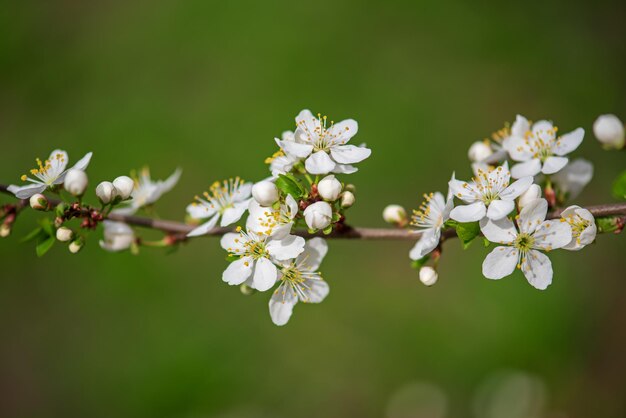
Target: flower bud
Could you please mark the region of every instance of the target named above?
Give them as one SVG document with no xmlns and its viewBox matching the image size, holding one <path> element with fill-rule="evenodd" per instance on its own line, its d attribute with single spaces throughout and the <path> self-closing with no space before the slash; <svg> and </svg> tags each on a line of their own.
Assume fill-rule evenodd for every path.
<svg viewBox="0 0 626 418">
<path fill-rule="evenodd" d="M 107 181 L 102 181 L 96 188 L 96 194 L 101 203 L 105 205 L 109 203 L 115 198 L 116 194 L 116 189 L 112 183 Z"/>
<path fill-rule="evenodd" d="M 484 160 L 492 154 L 493 152 L 491 148 L 488 144 L 483 141 L 476 141 L 471 145 L 469 149 L 468 154 L 469 159 L 473 162 L 480 162 Z"/>
<path fill-rule="evenodd" d="M 122 200 L 126 200 L 130 198 L 134 187 L 134 181 L 130 177 L 126 176 L 120 176 L 113 180 L 113 185 L 116 191 L 116 196 Z"/>
<path fill-rule="evenodd" d="M 333 202 L 337 200 L 342 190 L 342 184 L 336 179 L 334 175 L 328 175 L 319 182 L 317 186 L 318 194 L 325 200 Z"/>
<path fill-rule="evenodd" d="M 348 208 L 352 206 L 355 202 L 355 197 L 353 193 L 349 191 L 344 191 L 341 196 L 341 207 L 344 208 Z"/>
<path fill-rule="evenodd" d="M 383 219 L 388 223 L 400 226 L 405 226 L 407 219 L 407 214 L 405 209 L 401 205 L 392 204 L 384 208 L 383 213 Z"/>
<path fill-rule="evenodd" d="M 85 172 L 81 170 L 77 169 L 70 169 L 66 174 L 64 181 L 64 187 L 68 192 L 74 196 L 82 196 L 84 193 L 88 184 L 88 178 Z"/>
<path fill-rule="evenodd" d="M 279 195 L 277 187 L 274 183 L 270 181 L 265 180 L 257 183 L 252 187 L 252 195 L 255 200 L 259 203 L 259 205 L 268 207 L 272 205 L 279 199 Z"/>
<path fill-rule="evenodd" d="M 606 114 L 598 117 L 594 123 L 593 128 L 594 133 L 598 141 L 602 143 L 604 147 L 609 148 L 620 149 L 624 147 L 625 139 L 624 125 L 614 114 Z"/>
<path fill-rule="evenodd" d="M 432 286 L 437 282 L 438 278 L 438 273 L 433 267 L 429 266 L 424 266 L 420 268 L 419 274 L 419 278 L 422 283 L 427 286 Z"/>
<path fill-rule="evenodd" d="M 0 236 L 1 238 L 8 237 L 11 233 L 11 226 L 3 223 L 4 224 L 0 225 Z"/>
<path fill-rule="evenodd" d="M 44 211 L 48 209 L 48 201 L 46 197 L 42 194 L 37 193 L 32 196 L 31 195 L 29 202 L 32 209 Z"/>
<path fill-rule="evenodd" d="M 519 196 L 518 201 L 518 206 L 520 210 L 534 200 L 541 198 L 542 194 L 540 186 L 536 184 L 532 184 L 526 191 Z"/>
<path fill-rule="evenodd" d="M 84 240 L 80 238 L 71 242 L 68 248 L 71 253 L 75 254 L 82 250 L 84 246 Z"/>
<path fill-rule="evenodd" d="M 315 230 L 319 229 L 323 229 L 329 226 L 331 222 L 332 218 L 332 208 L 328 203 L 323 201 L 319 201 L 308 206 L 304 211 L 305 222 L 310 229 Z"/>
<path fill-rule="evenodd" d="M 66 227 L 59 227 L 56 232 L 56 237 L 58 241 L 65 242 L 70 241 L 73 237 L 74 235 L 72 230 Z"/>
<path fill-rule="evenodd" d="M 244 283 L 245 284 L 241 284 L 240 289 L 240 290 L 242 294 L 248 296 L 253 294 L 257 291 L 255 289 L 248 285 Z"/>
</svg>

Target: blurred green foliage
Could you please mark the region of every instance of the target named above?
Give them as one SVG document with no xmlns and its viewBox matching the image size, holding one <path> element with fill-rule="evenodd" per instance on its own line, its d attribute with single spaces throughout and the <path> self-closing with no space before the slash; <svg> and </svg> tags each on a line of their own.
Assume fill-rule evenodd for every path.
<svg viewBox="0 0 626 418">
<path fill-rule="evenodd" d="M 214 180 L 239 175 L 252 181 L 268 175 L 263 159 L 274 151 L 273 137 L 294 126 L 293 117 L 304 107 L 338 120 L 353 117 L 361 124 L 355 142 L 366 142 L 374 153 L 349 180 L 357 185 L 357 204 L 348 212 L 350 224 L 382 227 L 381 210 L 389 202 L 417 208 L 422 193 L 445 188 L 451 171 L 468 178 L 467 148 L 521 113 L 532 119 L 551 118 L 566 132 L 582 125 L 588 133 L 577 153 L 595 162 L 596 178 L 578 200 L 582 204 L 610 202 L 611 182 L 624 166 L 624 153 L 602 151 L 590 132 L 596 115 L 611 112 L 626 118 L 625 5 L 621 1 L 527 2 L 321 1 L 315 2 L 193 1 L 111 2 L 10 2 L 0 16 L 0 183 L 17 182 L 36 156 L 45 157 L 55 146 L 67 149 L 73 162 L 91 149 L 95 154 L 88 172 L 93 185 L 149 163 L 154 175 L 164 178 L 180 165 L 185 171 L 178 187 L 162 199 L 157 212 L 164 218 L 183 219 L 185 205 Z M 482 381 L 503 368 L 521 369 L 541 377 L 550 393 L 550 407 L 569 416 L 624 417 L 624 306 L 624 236 L 606 235 L 581 253 L 554 252 L 555 283 L 544 293 L 531 288 L 519 273 L 496 283 L 479 274 L 485 250 L 476 244 L 464 252 L 456 241 L 446 244 L 436 287 L 422 287 L 407 258 L 410 243 L 334 242 L 322 268 L 332 291 L 322 306 L 298 306 L 288 326 L 279 329 L 271 323 L 267 310 L 268 293 L 246 297 L 220 281 L 225 256 L 216 239 L 196 239 L 172 256 L 146 248 L 138 257 L 100 251 L 95 234 L 78 257 L 58 246 L 38 260 L 31 245 L 17 243 L 36 221 L 31 213 L 19 221 L 12 238 L 0 240 L 0 415 L 7 417 L 381 417 L 395 392 L 412 382 L 425 381 L 442 389 L 449 401 L 449 417 L 471 416 L 473 397 Z"/>
</svg>

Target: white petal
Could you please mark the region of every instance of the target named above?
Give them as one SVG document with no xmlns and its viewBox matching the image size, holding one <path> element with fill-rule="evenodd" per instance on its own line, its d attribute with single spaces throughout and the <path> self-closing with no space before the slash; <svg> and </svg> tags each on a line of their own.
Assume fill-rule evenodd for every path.
<svg viewBox="0 0 626 418">
<path fill-rule="evenodd" d="M 527 161 L 533 158 L 533 154 L 528 145 L 525 138 L 522 136 L 510 136 L 503 141 L 503 146 L 509 154 L 514 161 Z"/>
<path fill-rule="evenodd" d="M 480 228 L 485 238 L 491 242 L 505 244 L 513 242 L 517 236 L 517 231 L 511 219 L 505 218 L 495 221 L 488 218 L 483 218 L 480 222 Z"/>
<path fill-rule="evenodd" d="M 535 176 L 541 172 L 541 162 L 538 158 L 534 158 L 530 160 L 522 163 L 515 164 L 511 169 L 511 174 L 513 178 L 520 178 L 530 176 Z"/>
<path fill-rule="evenodd" d="M 523 258 L 521 268 L 529 283 L 534 287 L 540 290 L 544 290 L 551 284 L 553 273 L 551 262 L 545 254 L 535 250 L 530 250 Z"/>
<path fill-rule="evenodd" d="M 548 157 L 544 163 L 541 171 L 545 174 L 553 174 L 559 171 L 566 166 L 568 162 L 568 158 L 564 157 L 556 157 L 552 156 Z"/>
<path fill-rule="evenodd" d="M 593 164 L 583 159 L 578 159 L 571 162 L 564 168 L 553 176 L 553 180 L 559 187 L 562 192 L 567 193 L 568 199 L 573 199 L 577 197 L 586 185 L 590 182 L 593 177 Z"/>
<path fill-rule="evenodd" d="M 335 163 L 325 151 L 319 151 L 314 153 L 306 159 L 305 163 L 305 167 L 307 171 L 311 174 L 326 174 L 332 171 L 335 167 Z"/>
<path fill-rule="evenodd" d="M 289 235 L 285 238 L 279 240 L 273 239 L 267 243 L 266 248 L 272 257 L 279 261 L 283 261 L 295 258 L 304 251 L 305 242 L 304 238 L 293 235 Z"/>
<path fill-rule="evenodd" d="M 584 129 L 578 127 L 577 129 L 558 138 L 555 144 L 552 149 L 555 154 L 561 156 L 570 153 L 576 149 L 582 143 L 584 136 Z"/>
<path fill-rule="evenodd" d="M 195 202 L 187 205 L 186 211 L 192 218 L 197 219 L 204 219 L 213 216 L 216 212 L 215 208 L 210 208 L 210 204 L 202 202 Z"/>
<path fill-rule="evenodd" d="M 293 312 L 293 308 L 298 301 L 296 296 L 292 289 L 283 284 L 275 291 L 269 302 L 269 309 L 272 322 L 276 325 L 281 326 L 286 324 L 289 320 Z"/>
<path fill-rule="evenodd" d="M 8 191 L 14 194 L 17 198 L 22 199 L 28 199 L 35 194 L 43 192 L 47 187 L 45 184 L 40 184 L 30 184 L 25 186 L 21 186 L 11 185 L 7 188 Z"/>
<path fill-rule="evenodd" d="M 299 266 L 304 266 L 309 271 L 317 271 L 328 250 L 328 246 L 325 239 L 319 237 L 315 237 L 307 241 L 304 247 L 304 251 L 297 257 L 296 264 Z"/>
<path fill-rule="evenodd" d="M 485 259 L 482 265 L 482 273 L 486 278 L 496 280 L 507 276 L 513 273 L 518 262 L 519 255 L 517 249 L 513 247 L 503 246 L 499 246 L 492 250 Z"/>
<path fill-rule="evenodd" d="M 271 288 L 275 284 L 277 277 L 277 268 L 269 259 L 265 258 L 260 258 L 256 260 L 254 269 L 253 282 L 254 288 L 260 291 L 265 291 Z"/>
<path fill-rule="evenodd" d="M 203 224 L 197 227 L 187 234 L 187 237 L 191 237 L 200 236 L 205 234 L 214 228 L 219 218 L 219 214 L 216 214 L 206 222 Z"/>
<path fill-rule="evenodd" d="M 467 203 L 471 203 L 475 202 L 480 194 L 476 189 L 474 184 L 452 178 L 448 183 L 449 187 L 449 194 L 451 191 L 453 195 Z"/>
<path fill-rule="evenodd" d="M 222 278 L 223 281 L 231 285 L 240 285 L 251 275 L 254 262 L 253 257 L 244 257 L 231 263 L 223 273 Z"/>
<path fill-rule="evenodd" d="M 245 247 L 244 245 L 244 241 L 242 237 L 239 233 L 227 233 L 220 239 L 220 244 L 223 249 L 233 253 L 238 252 L 243 252 Z"/>
<path fill-rule="evenodd" d="M 248 202 L 251 196 L 253 186 L 253 182 L 249 182 L 243 184 L 238 187 L 236 192 L 234 193 L 232 198 L 234 203 L 235 202 Z"/>
<path fill-rule="evenodd" d="M 351 119 L 347 119 L 335 124 L 328 129 L 330 135 L 333 135 L 341 138 L 344 142 L 344 143 L 357 134 L 358 130 L 358 124 L 355 120 Z"/>
<path fill-rule="evenodd" d="M 288 209 L 289 214 L 288 215 L 290 219 L 292 219 L 297 215 L 298 211 L 298 204 L 294 198 L 289 194 L 288 194 L 285 200 L 285 203 Z"/>
<path fill-rule="evenodd" d="M 515 205 L 513 200 L 493 200 L 489 205 L 486 214 L 487 218 L 494 220 L 498 220 L 504 218 L 513 211 Z"/>
<path fill-rule="evenodd" d="M 321 125 L 319 119 L 312 114 L 310 110 L 304 109 L 296 116 L 295 120 L 298 127 L 294 135 L 297 140 L 302 140 L 302 134 L 306 135 L 309 140 L 313 140 L 317 138 L 318 134 L 321 130 Z"/>
<path fill-rule="evenodd" d="M 542 222 L 533 234 L 534 239 L 535 239 L 533 247 L 545 250 L 550 250 L 560 248 L 570 243 L 572 236 L 571 226 L 567 223 L 559 220 L 551 220 Z"/>
<path fill-rule="evenodd" d="M 243 215 L 246 211 L 249 205 L 249 201 L 244 201 L 246 202 L 241 202 L 235 203 L 233 207 L 227 209 L 223 212 L 220 224 L 223 227 L 230 225 L 238 221 Z"/>
<path fill-rule="evenodd" d="M 485 216 L 486 212 L 486 205 L 482 202 L 477 202 L 467 205 L 459 206 L 455 207 L 450 213 L 450 218 L 459 222 L 472 222 L 481 220 Z"/>
<path fill-rule="evenodd" d="M 427 255 L 431 252 L 438 246 L 440 238 L 440 234 L 439 229 L 433 229 L 424 230 L 421 236 L 409 253 L 409 257 L 413 260 L 417 260 L 421 259 Z"/>
<path fill-rule="evenodd" d="M 53 150 L 48 158 L 51 167 L 48 171 L 48 176 L 55 177 L 60 176 L 62 172 L 66 169 L 69 159 L 67 152 L 59 149 Z"/>
<path fill-rule="evenodd" d="M 554 128 L 552 122 L 545 120 L 541 120 L 532 125 L 532 131 L 535 137 L 541 139 L 545 143 L 550 142 L 554 137 Z"/>
<path fill-rule="evenodd" d="M 304 287 L 303 292 L 306 298 L 301 300 L 306 303 L 321 303 L 325 299 L 329 292 L 329 286 L 324 280 L 320 279 L 307 279 L 304 283 Z"/>
<path fill-rule="evenodd" d="M 533 179 L 532 175 L 527 177 L 523 177 L 518 180 L 514 182 L 508 187 L 500 193 L 500 198 L 506 200 L 513 200 L 518 197 L 527 190 L 533 183 Z"/>
<path fill-rule="evenodd" d="M 308 144 L 303 144 L 290 141 L 283 141 L 276 139 L 278 145 L 286 154 L 291 155 L 298 158 L 305 158 L 309 156 L 313 150 L 313 146 Z"/>
<path fill-rule="evenodd" d="M 336 164 L 336 165 L 332 172 L 336 174 L 352 174 L 358 171 L 358 168 L 348 164 Z"/>
<path fill-rule="evenodd" d="M 161 195 L 168 192 L 174 188 L 178 182 L 182 174 L 182 170 L 181 168 L 177 168 L 168 178 L 161 183 L 159 188 L 160 190 Z"/>
<path fill-rule="evenodd" d="M 530 125 L 528 119 L 523 116 L 518 114 L 515 121 L 511 127 L 511 134 L 514 136 L 523 137 L 530 129 Z"/>
<path fill-rule="evenodd" d="M 83 171 L 87 168 L 89 164 L 93 154 L 92 152 L 89 152 L 82 158 L 77 162 L 76 162 L 72 168 L 77 169 Z"/>
<path fill-rule="evenodd" d="M 344 164 L 351 164 L 360 162 L 366 159 L 372 154 L 370 149 L 353 145 L 343 145 L 341 146 L 336 146 L 331 148 L 331 154 L 334 160 L 339 163 Z"/>
<path fill-rule="evenodd" d="M 530 202 L 525 206 L 524 206 L 519 215 L 518 225 L 521 232 L 529 234 L 533 233 L 538 226 L 545 220 L 547 213 L 548 205 L 545 199 L 539 198 L 541 199 L 536 199 Z"/>
</svg>

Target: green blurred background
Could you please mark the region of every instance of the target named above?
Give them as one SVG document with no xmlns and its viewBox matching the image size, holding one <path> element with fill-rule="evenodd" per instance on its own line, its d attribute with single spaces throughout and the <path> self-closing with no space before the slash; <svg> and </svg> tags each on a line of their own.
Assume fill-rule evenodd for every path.
<svg viewBox="0 0 626 418">
<path fill-rule="evenodd" d="M 355 142 L 366 142 L 374 153 L 349 180 L 357 185 L 357 204 L 349 212 L 350 224 L 382 227 L 381 211 L 388 202 L 416 208 L 424 191 L 444 190 L 451 171 L 468 178 L 467 148 L 521 113 L 532 119 L 552 118 L 564 133 L 582 125 L 588 133 L 578 152 L 595 163 L 596 177 L 577 201 L 581 204 L 610 202 L 610 182 L 625 165 L 624 155 L 602 151 L 590 132 L 596 115 L 611 112 L 626 118 L 626 5 L 622 2 L 379 2 L 345 1 L 290 2 L 130 1 L 91 2 L 67 1 L 5 2 L 0 19 L 0 183 L 17 182 L 36 156 L 45 157 L 55 146 L 67 149 L 73 162 L 89 150 L 95 153 L 88 171 L 92 186 L 149 163 L 155 176 L 162 179 L 180 165 L 185 170 L 178 187 L 162 199 L 157 212 L 162 218 L 183 219 L 185 205 L 214 180 L 239 175 L 254 181 L 268 175 L 263 159 L 274 151 L 273 137 L 294 126 L 293 117 L 304 107 L 338 120 L 355 117 L 361 126 Z M 96 233 L 78 257 L 58 245 L 43 259 L 36 258 L 32 246 L 18 243 L 36 218 L 31 214 L 21 217 L 11 238 L 0 240 L 0 416 L 7 417 L 431 417 L 489 417 L 624 417 L 626 388 L 624 236 L 608 235 L 581 253 L 553 252 L 554 284 L 544 293 L 530 287 L 519 272 L 499 282 L 485 280 L 479 271 L 486 252 L 477 245 L 464 252 L 452 241 L 445 247 L 437 286 L 423 287 L 408 262 L 409 242 L 334 242 L 322 268 L 332 291 L 321 306 L 299 305 L 287 327 L 274 327 L 267 312 L 268 293 L 245 297 L 219 279 L 226 264 L 217 239 L 195 239 L 174 255 L 146 248 L 139 256 L 106 253 L 98 247 Z M 499 413 L 475 412 L 482 392 L 498 393 L 498 389 L 485 384 L 508 369 L 539 382 L 534 390 L 514 390 L 491 396 L 506 406 Z M 541 403 L 535 416 L 511 405 Z"/>
</svg>

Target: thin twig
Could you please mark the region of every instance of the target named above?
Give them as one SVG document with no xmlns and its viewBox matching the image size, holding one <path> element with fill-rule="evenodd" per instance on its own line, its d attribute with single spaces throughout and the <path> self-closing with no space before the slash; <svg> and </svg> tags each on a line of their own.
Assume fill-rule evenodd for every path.
<svg viewBox="0 0 626 418">
<path fill-rule="evenodd" d="M 311 234 L 301 230 L 293 232 L 297 235 L 305 237 L 320 236 L 337 239 L 378 240 L 403 240 L 414 241 L 420 237 L 420 232 L 397 228 L 370 228 L 350 227 L 346 226 L 344 229 L 335 231 L 328 235 L 318 234 Z M 181 235 L 185 235 L 195 228 L 195 226 L 175 221 L 111 213 L 105 217 L 110 220 L 122 222 L 136 226 L 160 230 L 167 233 Z M 626 216 L 626 203 L 614 203 L 586 207 L 595 217 L 612 216 Z M 215 228 L 207 232 L 206 236 L 221 236 L 234 230 L 233 228 Z M 562 209 L 547 214 L 549 219 L 559 218 Z M 456 236 L 455 230 L 447 230 L 443 232 L 446 239 Z M 7 186 L 0 184 L 0 192 L 11 193 L 7 191 Z M 21 204 L 28 204 L 24 200 Z"/>
</svg>

